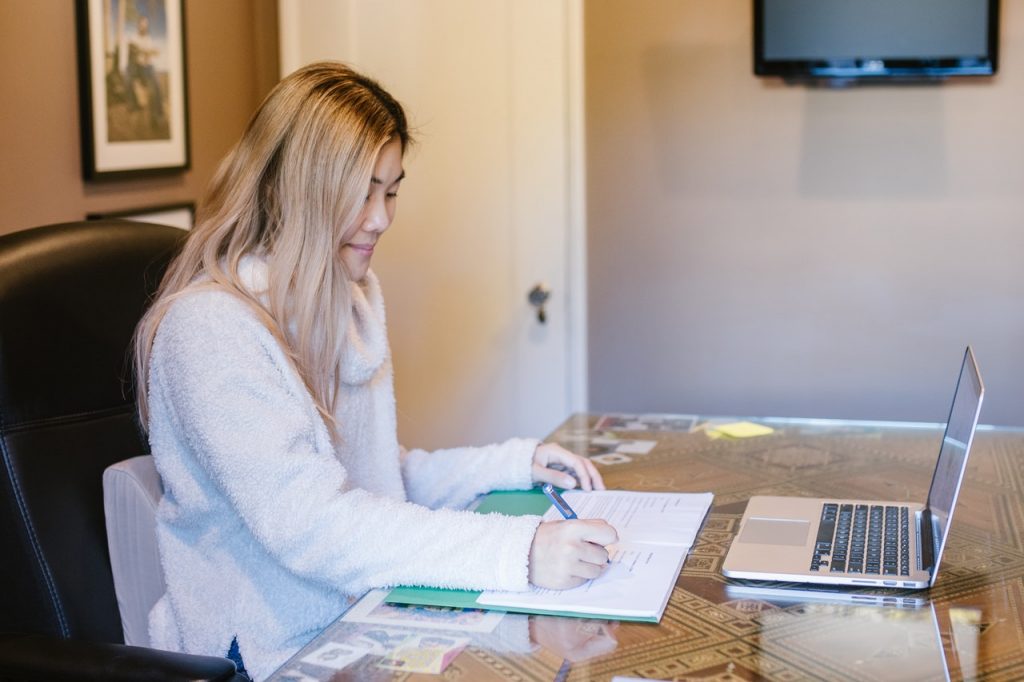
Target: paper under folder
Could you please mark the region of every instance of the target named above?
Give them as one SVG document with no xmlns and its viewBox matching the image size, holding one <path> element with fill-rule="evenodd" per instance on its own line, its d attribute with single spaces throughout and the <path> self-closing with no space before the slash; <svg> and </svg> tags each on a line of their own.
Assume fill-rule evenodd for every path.
<svg viewBox="0 0 1024 682">
<path fill-rule="evenodd" d="M 392 590 L 385 600 L 391 603 L 498 610 L 547 615 L 599 618 L 658 623 L 670 596 L 679 572 L 713 499 L 712 494 L 656 493 L 617 491 L 582 492 L 569 490 L 564 496 L 581 518 L 605 518 L 619 531 L 620 541 L 609 547 L 612 563 L 602 576 L 574 589 L 558 591 L 535 588 L 525 592 L 486 592 L 416 587 L 399 587 Z M 560 518 L 542 492 L 534 491 L 501 491 L 488 494 L 476 509 L 478 513 L 530 514 L 545 515 L 546 520 Z"/>
</svg>

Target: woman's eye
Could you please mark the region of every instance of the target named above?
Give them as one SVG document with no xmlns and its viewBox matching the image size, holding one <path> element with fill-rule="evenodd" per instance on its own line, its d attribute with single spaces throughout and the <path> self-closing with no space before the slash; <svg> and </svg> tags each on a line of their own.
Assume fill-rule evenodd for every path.
<svg viewBox="0 0 1024 682">
<path fill-rule="evenodd" d="M 391 192 L 386 194 L 386 198 L 392 199 L 397 198 L 398 194 L 397 192 Z"/>
</svg>

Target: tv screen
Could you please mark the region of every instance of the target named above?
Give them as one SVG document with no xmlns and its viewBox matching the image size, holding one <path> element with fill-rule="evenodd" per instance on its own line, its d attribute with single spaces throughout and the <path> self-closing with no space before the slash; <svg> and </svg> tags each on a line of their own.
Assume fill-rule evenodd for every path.
<svg viewBox="0 0 1024 682">
<path fill-rule="evenodd" d="M 754 0 L 754 70 L 756 74 L 789 78 L 874 79 L 892 78 L 913 79 L 934 79 L 964 75 L 992 75 L 997 69 L 998 0 Z"/>
</svg>

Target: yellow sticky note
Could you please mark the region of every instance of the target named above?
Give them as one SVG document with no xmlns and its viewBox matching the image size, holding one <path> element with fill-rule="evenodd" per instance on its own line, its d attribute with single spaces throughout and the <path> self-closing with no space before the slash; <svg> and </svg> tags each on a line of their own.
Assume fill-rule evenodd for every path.
<svg viewBox="0 0 1024 682">
<path fill-rule="evenodd" d="M 762 425 L 745 421 L 714 425 L 714 430 L 723 435 L 733 438 L 745 438 L 770 434 L 774 432 L 772 428 Z"/>
</svg>

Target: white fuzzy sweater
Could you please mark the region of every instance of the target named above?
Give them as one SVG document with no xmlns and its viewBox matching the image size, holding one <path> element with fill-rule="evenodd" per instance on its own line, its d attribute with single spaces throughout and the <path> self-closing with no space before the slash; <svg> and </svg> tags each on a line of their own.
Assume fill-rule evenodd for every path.
<svg viewBox="0 0 1024 682">
<path fill-rule="evenodd" d="M 338 420 L 343 444 L 336 450 L 310 396 L 279 345 L 243 302 L 227 292 L 197 291 L 178 298 L 160 324 L 151 355 L 149 432 L 151 448 L 166 491 L 158 508 L 157 535 L 168 592 L 149 615 L 153 647 L 223 657 L 235 636 L 248 671 L 257 679 L 265 678 L 369 588 L 401 584 L 476 589 L 526 590 L 528 553 L 539 518 L 483 515 L 458 510 L 483 491 L 529 488 L 535 440 L 517 439 L 484 448 L 402 452 L 397 441 L 392 376 L 382 297 L 376 277 L 370 273 L 364 286 L 352 285 L 354 310 L 348 336 Z M 265 289 L 264 263 L 248 258 L 243 264 L 245 282 L 257 293 Z"/>
</svg>

